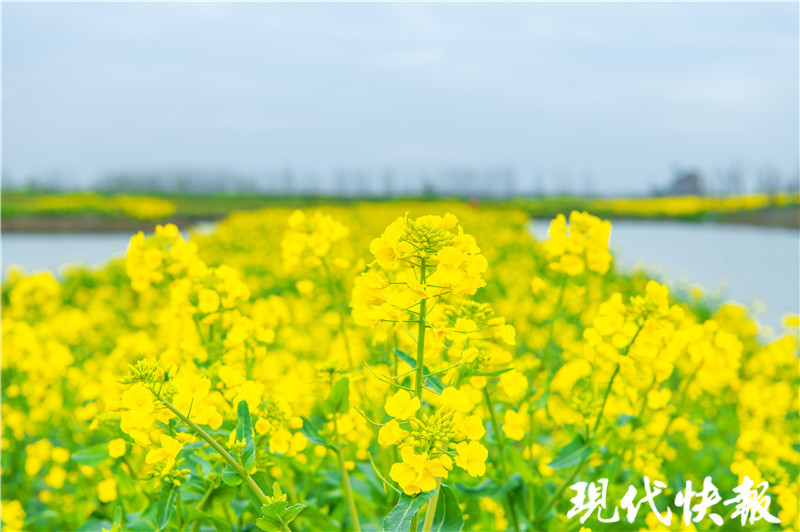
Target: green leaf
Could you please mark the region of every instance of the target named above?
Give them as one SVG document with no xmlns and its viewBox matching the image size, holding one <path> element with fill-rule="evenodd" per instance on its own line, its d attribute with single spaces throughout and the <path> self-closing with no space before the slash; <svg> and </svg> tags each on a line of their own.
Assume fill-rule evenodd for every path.
<svg viewBox="0 0 800 532">
<path fill-rule="evenodd" d="M 622 413 L 623 414 L 620 414 L 616 422 L 616 426 L 623 426 L 627 424 L 632 420 L 634 419 L 634 416 Z"/>
<path fill-rule="evenodd" d="M 374 472 L 381 480 L 383 484 L 383 488 L 384 494 L 386 491 L 386 486 L 388 486 L 396 492 L 401 494 L 401 491 L 397 488 L 383 476 L 378 468 L 375 464 L 373 459 L 370 453 L 368 453 L 369 460 Z"/>
<path fill-rule="evenodd" d="M 109 521 L 105 519 L 101 520 L 93 518 L 90 518 L 79 527 L 80 528 L 75 529 L 75 532 L 93 532 L 99 530 L 110 528 L 113 525 Z M 30 529 L 31 525 L 26 519 L 25 523 L 25 527 Z M 54 512 L 56 521 L 58 518 L 59 514 Z"/>
<path fill-rule="evenodd" d="M 571 442 L 560 450 L 553 461 L 547 465 L 555 470 L 563 469 L 575 466 L 587 457 L 592 454 L 594 447 L 586 444 L 585 440 L 580 435 L 575 437 Z"/>
<path fill-rule="evenodd" d="M 444 388 L 443 384 L 439 378 L 434 376 L 430 376 L 427 372 L 427 368 L 423 367 L 423 380 L 425 387 L 433 391 L 438 394 L 441 394 Z"/>
<path fill-rule="evenodd" d="M 302 416 L 303 425 L 300 429 L 300 431 L 312 444 L 319 445 L 327 445 L 324 439 L 320 436 L 318 427 L 311 422 L 308 418 Z"/>
<path fill-rule="evenodd" d="M 238 405 L 238 420 L 236 430 L 236 440 L 239 441 L 245 440 L 246 444 L 242 454 L 242 462 L 246 472 L 250 472 L 255 465 L 255 448 L 248 403 L 244 400 L 241 400 Z"/>
<path fill-rule="evenodd" d="M 547 406 L 549 398 L 549 389 L 544 392 L 541 396 L 534 400 L 531 405 L 531 411 L 535 412 L 536 411 Z"/>
<path fill-rule="evenodd" d="M 259 529 L 270 532 L 278 532 L 286 530 L 291 522 L 305 509 L 306 505 L 299 504 L 291 506 L 285 501 L 280 500 L 267 505 L 263 505 L 261 509 L 262 513 L 262 517 L 255 522 Z"/>
<path fill-rule="evenodd" d="M 355 475 L 351 475 L 349 479 L 352 492 L 356 493 L 360 495 L 365 499 L 368 500 L 374 497 L 375 491 L 375 486 L 373 486 L 368 482 Z M 382 491 L 378 491 L 379 495 Z"/>
<path fill-rule="evenodd" d="M 125 530 L 145 530 L 150 531 L 155 529 L 155 512 L 156 508 L 154 504 L 147 504 L 144 510 L 140 512 L 130 513 L 127 514 L 125 520 Z M 151 502 L 146 497 L 142 500 L 148 503 Z"/>
<path fill-rule="evenodd" d="M 615 457 L 611 462 L 611 463 L 608 467 L 606 474 L 607 478 L 616 478 L 621 466 L 621 462 L 619 457 Z"/>
<path fill-rule="evenodd" d="M 123 514 L 123 510 L 121 505 L 118 505 L 115 510 L 114 513 L 113 519 L 113 523 L 117 525 L 122 525 Z"/>
<path fill-rule="evenodd" d="M 371 490 L 381 495 L 386 495 L 386 486 L 376 473 L 376 472 L 371 464 L 364 462 L 356 462 L 356 467 L 362 474 L 367 484 Z M 372 494 L 367 494 L 368 499 Z"/>
<path fill-rule="evenodd" d="M 473 371 L 469 372 L 469 376 L 483 376 L 488 377 L 499 376 L 516 368 L 512 367 L 509 367 L 503 369 L 485 372 L 486 371 Z"/>
<path fill-rule="evenodd" d="M 190 475 L 188 479 L 181 484 L 182 494 L 182 502 L 192 502 L 199 501 L 206 492 L 208 485 L 206 481 L 201 477 L 197 475 Z"/>
<path fill-rule="evenodd" d="M 412 357 L 407 353 L 399 349 L 394 348 L 393 352 L 396 356 L 405 362 L 414 370 L 416 369 L 417 365 L 416 359 Z"/>
<path fill-rule="evenodd" d="M 159 530 L 164 528 L 168 524 L 174 509 L 175 503 L 178 493 L 178 488 L 173 485 L 168 486 L 164 486 L 156 504 L 156 525 Z"/>
<path fill-rule="evenodd" d="M 270 517 L 263 517 L 256 520 L 256 524 L 259 529 L 269 532 L 281 532 L 283 529 L 280 521 L 274 518 Z"/>
<path fill-rule="evenodd" d="M 438 532 L 460 532 L 464 525 L 462 513 L 456 497 L 452 489 L 448 486 L 442 485 L 440 488 L 440 492 L 434 516 L 431 530 Z"/>
<path fill-rule="evenodd" d="M 431 371 L 423 364 L 423 382 L 433 391 L 440 395 L 444 387 L 439 377 L 431 376 Z M 395 348 L 393 351 L 397 357 L 398 357 L 408 364 L 412 369 L 416 370 L 417 366 L 416 359 L 403 351 Z"/>
<path fill-rule="evenodd" d="M 306 506 L 298 504 L 299 505 L 294 505 L 287 508 L 284 517 L 284 521 L 287 525 L 292 521 L 303 511 Z"/>
<path fill-rule="evenodd" d="M 71 455 L 72 460 L 79 464 L 95 467 L 102 463 L 104 461 L 109 458 L 108 451 L 108 443 L 101 443 L 90 447 L 83 449 L 77 451 Z"/>
<path fill-rule="evenodd" d="M 216 530 L 227 532 L 232 530 L 231 526 L 225 519 L 210 513 L 200 510 L 193 506 L 186 505 L 187 514 L 186 523 L 187 525 L 195 521 L 207 521 L 213 524 Z"/>
<path fill-rule="evenodd" d="M 198 476 L 204 477 L 204 478 L 211 474 L 213 470 L 213 468 L 206 458 L 201 456 L 196 452 L 194 453 L 189 453 L 186 457 L 187 465 L 194 465 L 196 471 L 198 472 Z"/>
<path fill-rule="evenodd" d="M 329 396 L 326 403 L 330 413 L 336 414 L 339 413 L 347 413 L 349 409 L 349 380 L 346 376 L 341 378 L 333 385 Z"/>
<path fill-rule="evenodd" d="M 385 532 L 408 532 L 413 518 L 425 504 L 434 496 L 435 490 L 421 493 L 414 497 L 409 496 L 403 492 L 397 504 L 383 521 L 383 527 Z"/>
<path fill-rule="evenodd" d="M 511 446 L 508 450 L 512 465 L 512 469 L 521 475 L 525 483 L 530 484 L 535 484 L 537 479 L 536 478 L 530 464 L 525 461 L 517 448 Z"/>
<path fill-rule="evenodd" d="M 236 486 L 240 485 L 243 481 L 242 477 L 228 464 L 226 462 L 226 466 L 222 473 L 222 479 L 225 484 L 229 486 Z"/>
<path fill-rule="evenodd" d="M 305 530 L 316 531 L 324 531 L 341 530 L 341 523 L 336 520 L 326 512 L 321 512 L 312 505 L 306 507 L 303 513 L 303 522 Z"/>
<path fill-rule="evenodd" d="M 456 483 L 453 487 L 458 491 L 465 494 L 477 497 L 483 497 L 498 498 L 519 487 L 523 484 L 520 474 L 514 473 L 505 484 L 499 485 L 491 478 L 473 487 L 467 485 L 462 483 Z"/>
</svg>

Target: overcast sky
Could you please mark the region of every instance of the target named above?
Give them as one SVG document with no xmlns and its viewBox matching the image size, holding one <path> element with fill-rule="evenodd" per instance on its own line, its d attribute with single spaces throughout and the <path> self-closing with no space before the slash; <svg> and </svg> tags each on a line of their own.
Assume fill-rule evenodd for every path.
<svg viewBox="0 0 800 532">
<path fill-rule="evenodd" d="M 579 190 L 591 182 L 594 192 L 642 191 L 667 182 L 675 168 L 698 168 L 711 178 L 738 164 L 752 187 L 761 168 L 774 167 L 785 179 L 796 178 L 798 165 L 798 3 L 627 4 L 251 4 L 100 4 L 13 4 L 2 3 L 2 165 L 4 178 L 19 182 L 30 176 L 49 176 L 84 185 L 111 171 L 230 171 L 263 179 L 276 169 L 327 171 L 340 168 L 385 169 L 512 168 L 520 185 L 554 189 L 564 182 Z"/>
</svg>

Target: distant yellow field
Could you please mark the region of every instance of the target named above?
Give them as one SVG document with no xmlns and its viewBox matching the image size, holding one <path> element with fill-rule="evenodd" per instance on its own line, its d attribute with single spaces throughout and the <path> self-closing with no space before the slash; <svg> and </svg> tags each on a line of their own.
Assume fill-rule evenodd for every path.
<svg viewBox="0 0 800 532">
<path fill-rule="evenodd" d="M 664 214 L 670 216 L 679 216 L 709 213 L 727 213 L 741 211 L 748 211 L 767 208 L 772 206 L 779 207 L 796 205 L 800 204 L 800 194 L 784 192 L 775 194 L 755 194 L 723 197 L 697 196 L 631 198 L 605 199 L 597 199 L 590 201 L 587 208 L 594 211 L 644 215 Z"/>
</svg>

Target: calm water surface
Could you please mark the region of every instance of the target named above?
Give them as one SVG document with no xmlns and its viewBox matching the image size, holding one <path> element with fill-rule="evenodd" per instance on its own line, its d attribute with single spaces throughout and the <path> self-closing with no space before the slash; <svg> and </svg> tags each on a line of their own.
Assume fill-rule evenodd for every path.
<svg viewBox="0 0 800 532">
<path fill-rule="evenodd" d="M 10 267 L 19 266 L 30 272 L 49 270 L 58 275 L 63 273 L 69 266 L 81 264 L 93 266 L 99 266 L 113 258 L 123 258 L 132 234 L 128 232 L 120 233 L 29 233 L 2 233 L 2 260 L 3 276 L 5 277 Z"/>
<path fill-rule="evenodd" d="M 783 315 L 800 311 L 800 231 L 780 228 L 668 222 L 615 221 L 612 227 L 610 246 L 614 250 L 617 267 L 624 270 L 643 269 L 672 288 L 701 285 L 706 294 L 745 305 L 763 325 L 779 328 Z M 546 239 L 550 220 L 534 220 L 531 225 L 531 231 L 537 238 Z"/>
<path fill-rule="evenodd" d="M 610 245 L 616 252 L 616 264 L 623 269 L 642 268 L 673 287 L 696 284 L 704 287 L 706 293 L 742 303 L 755 312 L 762 324 L 777 327 L 784 314 L 800 311 L 800 232 L 789 229 L 667 222 L 616 221 L 613 225 Z M 49 270 L 61 275 L 67 265 L 81 263 L 98 266 L 115 257 L 123 257 L 131 233 L 3 233 L 2 238 L 2 265 L 4 277 L 11 265 L 23 266 L 26 271 Z M 548 221 L 535 220 L 531 224 L 531 232 L 539 238 L 547 238 Z"/>
</svg>

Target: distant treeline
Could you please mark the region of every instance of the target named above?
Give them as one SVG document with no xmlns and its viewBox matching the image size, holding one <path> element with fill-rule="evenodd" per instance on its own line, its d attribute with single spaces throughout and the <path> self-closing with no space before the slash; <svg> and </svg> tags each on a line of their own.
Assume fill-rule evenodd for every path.
<svg viewBox="0 0 800 532">
<path fill-rule="evenodd" d="M 523 174 L 509 167 L 496 167 L 481 169 L 456 168 L 436 171 L 408 170 L 336 170 L 328 172 L 287 170 L 267 172 L 255 177 L 225 170 L 181 172 L 119 172 L 106 175 L 87 186 L 75 186 L 75 180 L 61 175 L 20 179 L 7 175 L 3 176 L 3 191 L 56 192 L 83 190 L 109 193 L 208 194 L 266 195 L 284 197 L 309 196 L 365 198 L 400 197 L 512 198 L 521 197 L 564 196 L 596 197 L 607 196 L 607 191 L 601 191 L 592 175 L 577 176 L 569 172 L 555 172 L 546 179 L 542 173 Z M 735 165 L 708 176 L 693 168 L 673 169 L 671 178 L 663 185 L 650 187 L 649 196 L 727 196 L 755 192 L 771 194 L 800 190 L 800 177 L 796 171 L 794 175 L 783 175 L 773 167 L 766 166 L 745 173 L 740 166 Z"/>
</svg>

